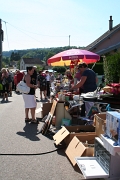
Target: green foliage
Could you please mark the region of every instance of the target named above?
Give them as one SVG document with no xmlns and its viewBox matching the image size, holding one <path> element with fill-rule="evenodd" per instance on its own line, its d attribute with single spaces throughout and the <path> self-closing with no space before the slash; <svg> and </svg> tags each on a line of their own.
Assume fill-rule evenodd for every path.
<svg viewBox="0 0 120 180">
<path fill-rule="evenodd" d="M 5 62 L 2 62 L 2 68 L 5 68 L 6 66 Z"/>
<path fill-rule="evenodd" d="M 10 61 L 19 61 L 21 58 L 19 52 L 12 52 L 10 57 Z"/>
<path fill-rule="evenodd" d="M 10 61 L 10 58 L 8 57 L 3 56 L 2 58 L 2 62 L 6 63 L 5 64 L 5 65 L 9 65 Z"/>
<path fill-rule="evenodd" d="M 104 58 L 104 68 L 105 80 L 106 84 L 113 82 L 114 83 L 118 83 L 120 80 L 120 53 L 116 53 L 112 55 L 108 55 L 108 56 Z"/>
<path fill-rule="evenodd" d="M 60 47 L 50 48 L 46 48 L 30 49 L 23 50 L 9 51 L 4 51 L 3 54 L 6 58 L 7 56 L 11 57 L 11 60 L 16 60 L 15 56 L 16 57 L 18 54 L 20 57 L 21 58 L 25 57 L 28 58 L 40 58 L 40 60 L 44 60 L 45 61 L 52 56 L 62 51 L 74 48 L 78 48 L 75 46 L 70 46 L 72 47 L 66 46 L 64 47 Z M 83 49 L 83 48 L 84 47 L 80 48 Z M 19 58 L 18 59 L 19 61 Z"/>
<path fill-rule="evenodd" d="M 57 73 L 61 73 L 64 74 L 66 70 L 66 68 L 64 67 L 57 66 L 53 68 L 53 70 L 59 72 Z"/>
<path fill-rule="evenodd" d="M 35 65 L 37 66 L 37 72 L 41 71 L 39 70 L 44 70 L 46 68 L 44 67 L 39 65 Z"/>
<path fill-rule="evenodd" d="M 103 75 L 104 74 L 104 69 L 103 69 L 103 62 L 98 62 L 95 64 L 95 67 L 94 64 L 90 64 L 88 65 L 89 68 L 92 68 L 92 66 L 95 73 L 97 73 L 98 75 Z M 93 66 L 94 66 L 94 67 Z"/>
<path fill-rule="evenodd" d="M 17 69 L 20 69 L 20 59 L 17 63 Z"/>
</svg>

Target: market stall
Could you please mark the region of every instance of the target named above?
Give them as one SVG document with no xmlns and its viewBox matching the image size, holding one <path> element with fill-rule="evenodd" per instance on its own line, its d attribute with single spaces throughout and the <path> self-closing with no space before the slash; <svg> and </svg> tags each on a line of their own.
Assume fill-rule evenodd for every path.
<svg viewBox="0 0 120 180">
<path fill-rule="evenodd" d="M 108 103 L 103 101 L 104 97 L 111 97 L 114 95 L 106 93 L 102 91 L 102 93 L 98 91 L 88 93 L 79 95 L 74 94 L 74 92 L 70 92 L 66 90 L 62 90 L 65 88 L 60 88 L 61 90 L 56 93 L 53 102 L 51 102 L 50 113 L 53 108 L 54 101 L 57 101 L 56 105 L 54 109 L 54 114 L 52 113 L 52 117 L 54 115 L 54 125 L 54 133 L 53 138 L 56 146 L 64 144 L 66 148 L 65 149 L 65 153 L 73 167 L 78 166 L 86 179 L 100 178 L 104 178 L 110 180 L 117 180 L 120 176 L 119 166 L 120 164 L 120 136 L 119 132 L 120 126 L 120 114 L 118 108 L 118 113 L 115 108 L 114 111 L 107 110 Z M 81 117 L 81 107 L 83 103 L 90 104 L 85 117 Z M 49 113 L 48 120 L 52 125 L 52 118 L 49 119 L 50 115 Z M 62 82 L 62 87 L 65 85 Z M 112 119 L 115 119 L 113 124 Z M 46 103 L 47 106 L 50 103 Z"/>
<path fill-rule="evenodd" d="M 50 122 L 54 128 L 54 133 L 53 138 L 56 146 L 64 144 L 65 146 L 65 153 L 73 167 L 78 166 L 86 179 L 101 178 L 105 178 L 111 180 L 118 180 L 120 177 L 120 173 L 119 169 L 120 163 L 120 108 L 116 109 L 112 107 L 115 100 L 114 97 L 117 95 L 115 91 L 106 92 L 105 88 L 96 90 L 92 92 L 84 93 L 79 94 L 79 92 L 75 90 L 71 92 L 69 89 L 69 81 L 63 81 L 55 84 L 54 95 L 51 101 L 51 108 L 50 113 L 53 108 L 54 101 L 56 101 L 56 107 L 54 110 L 54 114 L 52 112 L 52 116 L 54 115 L 54 126 L 52 123 L 52 119 L 49 120 L 50 114 L 49 112 L 47 118 L 50 126 Z M 57 63 L 67 63 L 68 59 L 71 63 L 71 57 L 73 57 L 73 53 L 69 58 L 63 55 L 61 60 L 61 54 L 56 55 L 58 56 L 53 56 L 53 58 L 50 58 L 48 62 L 52 64 Z M 82 116 L 82 110 L 84 106 L 85 116 Z M 110 105 L 108 99 L 113 98 Z M 119 106 L 119 100 L 118 103 Z"/>
</svg>

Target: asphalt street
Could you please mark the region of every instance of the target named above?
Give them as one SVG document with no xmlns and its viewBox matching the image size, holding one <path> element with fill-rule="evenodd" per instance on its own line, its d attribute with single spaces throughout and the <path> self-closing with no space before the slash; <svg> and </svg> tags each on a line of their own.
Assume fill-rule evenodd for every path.
<svg viewBox="0 0 120 180">
<path fill-rule="evenodd" d="M 53 138 L 53 134 L 45 136 L 40 133 L 41 128 L 43 124 L 40 111 L 43 102 L 40 102 L 39 88 L 36 91 L 36 97 L 37 95 L 36 101 L 37 103 L 36 116 L 40 123 L 38 125 L 29 123 L 25 123 L 24 108 L 24 104 L 22 94 L 17 94 L 13 91 L 12 97 L 9 97 L 9 102 L 1 103 L 2 98 L 0 96 L 0 124 L 1 122 L 0 129 L 0 180 L 65 180 L 80 180 L 84 178 L 78 166 L 74 167 L 72 165 L 65 153 L 65 148 L 61 148 L 61 146 L 55 146 Z"/>
<path fill-rule="evenodd" d="M 21 93 L 20 96 L 13 91 L 12 97 L 9 97 L 9 102 L 0 103 L 0 124 L 1 122 L 0 129 L 0 180 L 41 180 L 64 180 L 62 179 L 69 180 L 77 180 L 84 179 L 78 167 L 74 168 L 65 154 L 65 149 L 57 150 L 53 139 L 51 135 L 47 136 L 48 137 L 44 136 L 39 132 L 43 123 L 41 121 L 39 125 L 29 123 L 25 124 L 24 117 L 24 104 Z M 37 101 L 37 109 L 41 108 L 41 103 L 39 100 L 39 90 L 37 90 L 36 95 L 38 96 Z M 36 116 L 39 120 L 41 118 L 41 114 L 37 112 Z M 38 153 L 40 155 L 34 155 Z M 2 100 L 0 97 L 0 101 Z M 50 152 L 52 153 L 45 153 Z"/>
</svg>

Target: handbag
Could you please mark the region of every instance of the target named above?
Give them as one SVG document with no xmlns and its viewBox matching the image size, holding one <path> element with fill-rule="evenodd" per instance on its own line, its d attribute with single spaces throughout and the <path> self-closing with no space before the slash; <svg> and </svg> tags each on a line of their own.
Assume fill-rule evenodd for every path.
<svg viewBox="0 0 120 180">
<path fill-rule="evenodd" d="M 17 91 L 21 92 L 22 93 L 28 94 L 30 91 L 30 87 L 28 87 L 26 83 L 24 81 L 20 81 L 17 85 L 17 88 L 16 86 Z"/>
</svg>

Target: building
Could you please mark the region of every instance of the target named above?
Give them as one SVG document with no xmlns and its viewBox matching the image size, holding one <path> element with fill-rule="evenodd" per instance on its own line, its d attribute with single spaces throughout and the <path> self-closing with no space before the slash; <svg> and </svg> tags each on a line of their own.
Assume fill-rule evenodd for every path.
<svg viewBox="0 0 120 180">
<path fill-rule="evenodd" d="M 36 58 L 22 58 L 20 62 L 20 70 L 26 70 L 26 67 L 31 66 L 45 66 L 44 61 L 43 63 L 40 59 Z"/>
<path fill-rule="evenodd" d="M 119 24 L 114 27 L 113 28 L 113 23 L 112 16 L 110 16 L 109 25 L 109 30 L 102 35 L 97 39 L 86 47 L 85 49 L 91 51 L 100 55 L 100 56 L 105 55 L 109 53 L 120 52 L 120 24 Z"/>
</svg>

